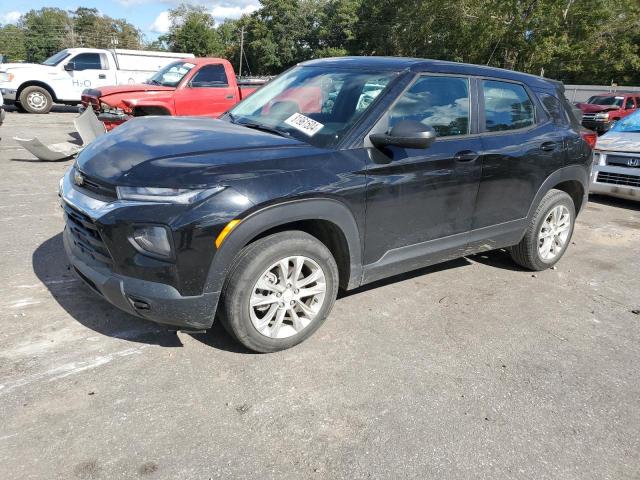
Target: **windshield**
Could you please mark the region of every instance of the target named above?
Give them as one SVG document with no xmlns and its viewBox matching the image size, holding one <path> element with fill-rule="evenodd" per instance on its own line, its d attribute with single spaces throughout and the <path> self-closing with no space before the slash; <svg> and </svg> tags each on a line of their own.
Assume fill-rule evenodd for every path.
<svg viewBox="0 0 640 480">
<path fill-rule="evenodd" d="M 179 61 L 170 64 L 164 67 L 157 72 L 145 83 L 171 87 L 176 87 L 188 72 L 196 66 L 192 63 Z"/>
<path fill-rule="evenodd" d="M 393 72 L 370 72 L 350 70 L 328 67 L 295 67 L 255 92 L 229 112 L 229 119 L 234 122 L 283 134 L 322 148 L 334 146 L 352 127 L 397 74 Z"/>
<path fill-rule="evenodd" d="M 63 50 L 59 52 L 48 58 L 41 63 L 42 65 L 53 66 L 57 65 L 59 63 L 70 55 L 69 51 Z"/>
<path fill-rule="evenodd" d="M 617 132 L 640 133 L 640 111 L 639 111 L 627 116 L 620 120 L 616 122 L 610 130 Z"/>
<path fill-rule="evenodd" d="M 624 97 L 620 96 L 594 96 L 589 99 L 587 103 L 596 105 L 609 106 L 614 106 L 621 107 L 623 102 Z"/>
</svg>

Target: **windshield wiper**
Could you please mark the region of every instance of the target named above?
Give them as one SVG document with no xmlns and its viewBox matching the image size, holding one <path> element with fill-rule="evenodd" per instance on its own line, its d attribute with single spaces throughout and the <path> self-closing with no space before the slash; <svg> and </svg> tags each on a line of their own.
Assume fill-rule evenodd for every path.
<svg viewBox="0 0 640 480">
<path fill-rule="evenodd" d="M 290 133 L 276 128 L 264 125 L 257 123 L 250 122 L 248 123 L 234 122 L 231 116 L 232 123 L 236 123 L 236 124 L 244 126 L 248 128 L 259 130 L 278 135 L 284 137 L 291 137 Z"/>
<path fill-rule="evenodd" d="M 161 85 L 161 83 L 155 80 L 151 79 L 150 79 L 143 83 L 154 85 Z"/>
</svg>

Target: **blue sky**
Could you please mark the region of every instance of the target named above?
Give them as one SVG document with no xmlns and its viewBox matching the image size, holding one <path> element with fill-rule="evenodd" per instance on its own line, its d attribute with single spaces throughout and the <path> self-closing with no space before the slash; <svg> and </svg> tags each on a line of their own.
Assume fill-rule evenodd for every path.
<svg viewBox="0 0 640 480">
<path fill-rule="evenodd" d="M 44 7 L 55 7 L 67 10 L 73 10 L 80 6 L 92 8 L 96 8 L 106 15 L 117 18 L 123 18 L 140 28 L 148 39 L 153 39 L 168 29 L 168 10 L 179 4 L 181 0 L 163 0 L 159 1 L 145 0 L 115 0 L 111 1 L 85 0 L 79 2 L 75 0 L 50 0 L 46 1 L 36 0 L 10 0 L 0 2 L 0 24 L 13 23 L 18 19 L 21 14 L 33 9 L 38 9 Z M 205 6 L 213 15 L 217 22 L 227 18 L 237 18 L 244 13 L 249 13 L 257 8 L 259 0 L 223 0 L 217 1 L 193 0 L 188 3 L 197 3 Z"/>
</svg>

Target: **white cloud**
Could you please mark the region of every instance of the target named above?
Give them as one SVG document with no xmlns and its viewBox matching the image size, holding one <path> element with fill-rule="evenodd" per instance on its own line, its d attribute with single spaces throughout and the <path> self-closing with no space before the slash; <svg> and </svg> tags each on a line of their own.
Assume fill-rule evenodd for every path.
<svg viewBox="0 0 640 480">
<path fill-rule="evenodd" d="M 10 11 L 0 15 L 0 24 L 13 24 L 17 22 L 21 16 L 21 12 L 17 11 Z"/>
<path fill-rule="evenodd" d="M 236 19 L 240 17 L 245 14 L 249 14 L 255 11 L 259 8 L 259 4 L 250 4 L 243 6 L 222 6 L 222 5 L 213 7 L 211 13 L 214 18 L 217 22 L 221 22 L 227 19 Z"/>
<path fill-rule="evenodd" d="M 164 34 L 168 32 L 171 24 L 168 11 L 163 11 L 158 15 L 154 21 L 149 27 L 149 31 L 156 33 Z"/>
<path fill-rule="evenodd" d="M 215 2 L 200 1 L 201 4 L 211 6 L 209 11 L 217 23 L 221 23 L 226 19 L 235 19 L 239 18 L 243 15 L 252 13 L 258 9 L 260 4 L 254 0 L 227 0 L 221 3 Z M 167 33 L 170 27 L 169 10 L 160 12 L 151 25 L 150 24 L 147 31 L 160 34 Z M 120 2 L 128 5 L 132 5 L 136 3 L 143 3 L 147 0 L 120 0 Z M 162 3 L 168 3 L 172 0 L 166 0 Z"/>
</svg>

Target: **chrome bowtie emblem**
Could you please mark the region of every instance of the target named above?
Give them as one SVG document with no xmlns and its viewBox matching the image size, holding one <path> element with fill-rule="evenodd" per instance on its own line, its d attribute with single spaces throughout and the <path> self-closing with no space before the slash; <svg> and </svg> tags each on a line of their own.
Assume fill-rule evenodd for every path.
<svg viewBox="0 0 640 480">
<path fill-rule="evenodd" d="M 631 158 L 627 160 L 627 166 L 632 167 L 636 167 L 640 166 L 640 158 Z"/>
<path fill-rule="evenodd" d="M 79 186 L 82 186 L 84 182 L 84 179 L 81 173 L 76 170 L 74 173 L 74 183 Z"/>
</svg>

